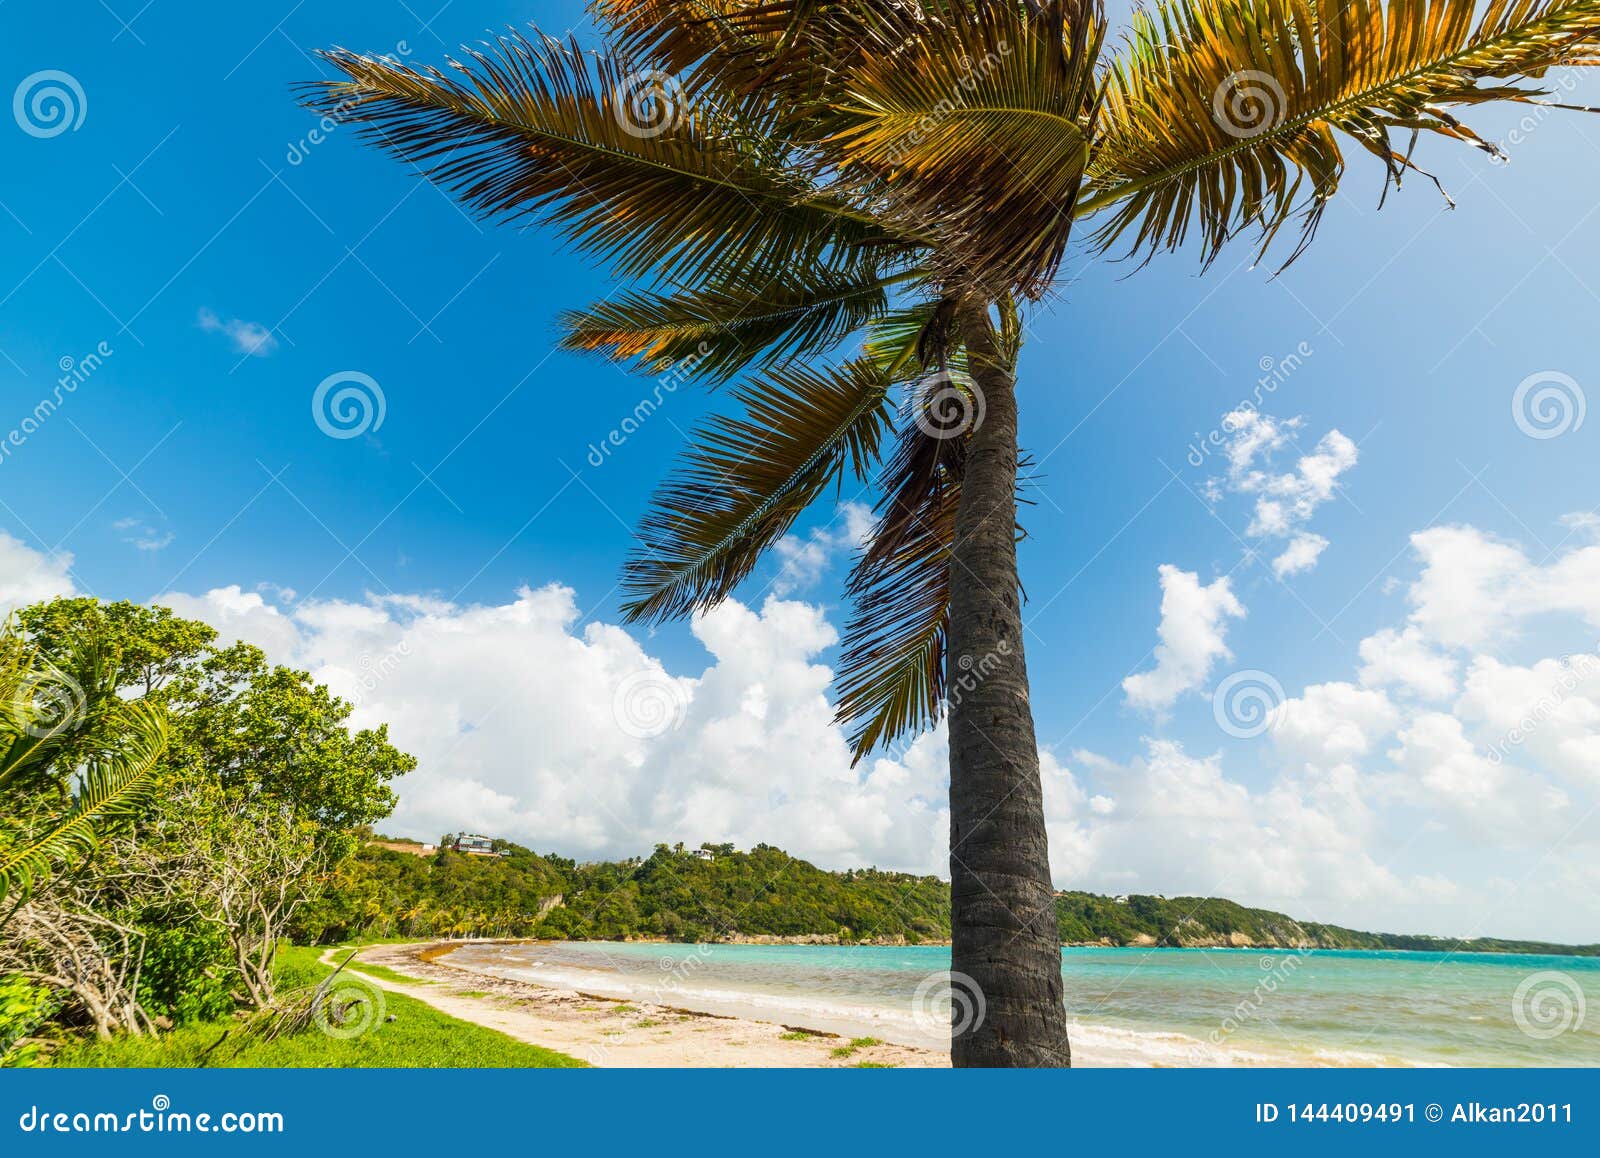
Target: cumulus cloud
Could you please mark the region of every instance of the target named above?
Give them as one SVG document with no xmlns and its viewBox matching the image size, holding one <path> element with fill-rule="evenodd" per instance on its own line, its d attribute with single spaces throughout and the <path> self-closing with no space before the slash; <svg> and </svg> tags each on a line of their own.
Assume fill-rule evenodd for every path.
<svg viewBox="0 0 1600 1158">
<path fill-rule="evenodd" d="M 1300 532 L 1293 537 L 1283 552 L 1273 559 L 1272 564 L 1275 574 L 1284 577 L 1308 571 L 1313 568 L 1328 544 L 1328 540 L 1323 536 L 1309 532 Z"/>
<path fill-rule="evenodd" d="M 74 594 L 74 585 L 69 574 L 74 556 L 65 552 L 48 555 L 32 548 L 7 532 L 0 530 L 0 615 L 17 607 L 56 596 Z"/>
<path fill-rule="evenodd" d="M 1425 699 L 1436 700 L 1450 697 L 1456 692 L 1458 663 L 1454 658 L 1436 649 L 1418 626 L 1410 626 L 1400 630 L 1386 628 L 1359 642 L 1359 653 L 1363 663 L 1360 673 L 1361 683 L 1374 687 L 1392 686 Z"/>
<path fill-rule="evenodd" d="M 1245 533 L 1250 538 L 1286 541 L 1284 549 L 1271 561 L 1275 573 L 1281 578 L 1311 570 L 1329 544 L 1327 538 L 1304 529 L 1316 510 L 1335 495 L 1341 476 L 1357 464 L 1358 451 L 1354 443 L 1336 428 L 1324 434 L 1310 453 L 1300 455 L 1289 472 L 1273 470 L 1272 461 L 1279 451 L 1295 445 L 1304 425 L 1304 418 L 1280 419 L 1253 409 L 1241 409 L 1224 416 L 1223 429 L 1229 433 L 1222 449 L 1228 464 L 1226 476 L 1208 480 L 1207 495 L 1214 505 L 1230 494 L 1248 496 L 1254 499 L 1253 515 Z"/>
<path fill-rule="evenodd" d="M 1410 541 L 1423 569 L 1407 595 L 1413 609 L 1409 619 L 1429 638 L 1446 647 L 1482 649 L 1495 639 L 1512 639 L 1527 622 L 1539 616 L 1565 614 L 1578 616 L 1593 630 L 1600 630 L 1600 545 L 1586 545 L 1566 552 L 1542 564 L 1534 564 L 1519 545 L 1499 540 L 1471 526 L 1442 526 L 1415 533 Z"/>
<path fill-rule="evenodd" d="M 421 761 L 401 787 L 401 806 L 387 828 L 420 838 L 459 828 L 488 830 L 537 847 L 580 856 L 630 856 L 658 841 L 730 840 L 745 847 L 764 840 L 838 866 L 875 863 L 922 871 L 943 870 L 934 843 L 946 797 L 942 737 L 925 737 L 896 759 L 881 758 L 855 770 L 825 693 L 833 676 L 816 658 L 838 635 L 819 607 L 771 597 L 758 610 L 732 600 L 693 620 L 692 631 L 709 658 L 692 673 L 672 673 L 619 626 L 579 622 L 574 591 L 552 585 L 520 591 L 509 604 L 470 606 L 384 597 L 308 604 L 290 612 L 238 586 L 162 599 L 181 613 L 207 619 L 230 637 L 253 638 L 281 661 L 295 663 L 357 705 L 356 724 L 389 723 L 394 741 Z"/>
<path fill-rule="evenodd" d="M 203 331 L 224 334 L 239 353 L 263 358 L 278 349 L 278 340 L 270 329 L 261 323 L 235 318 L 223 320 L 214 311 L 203 307 L 198 314 L 197 323 Z"/>
<path fill-rule="evenodd" d="M 1147 739 L 1142 754 L 1123 764 L 1085 751 L 1073 755 L 1090 790 L 1099 789 L 1115 801 L 1110 815 L 1085 815 L 1077 835 L 1081 862 L 1073 879 L 1088 888 L 1110 892 L 1170 891 L 1177 880 L 1187 895 L 1250 896 L 1254 903 L 1299 909 L 1378 898 L 1403 887 L 1405 882 L 1375 861 L 1365 846 L 1372 817 L 1347 769 L 1315 783 L 1281 780 L 1264 790 L 1253 790 L 1225 774 L 1220 755 L 1192 756 L 1176 741 Z"/>
<path fill-rule="evenodd" d="M 1328 769 L 1367 755 L 1382 738 L 1390 734 L 1400 721 L 1399 713 L 1383 692 L 1360 688 L 1342 681 L 1306 687 L 1299 697 L 1289 698 L 1275 709 L 1270 731 L 1278 751 L 1294 762 Z"/>
<path fill-rule="evenodd" d="M 1220 577 L 1207 586 L 1199 583 L 1198 575 L 1165 563 L 1159 569 L 1162 598 L 1155 668 L 1127 677 L 1122 684 L 1128 704 L 1149 711 L 1166 711 L 1185 693 L 1200 687 L 1206 680 L 1217 660 L 1231 656 L 1225 642 L 1228 618 L 1244 617 L 1246 610 L 1233 594 L 1228 577 Z"/>
<path fill-rule="evenodd" d="M 877 523 L 870 509 L 862 503 L 848 501 L 840 504 L 832 523 L 813 529 L 808 536 L 784 535 L 773 548 L 779 561 L 779 571 L 771 586 L 772 593 L 784 597 L 810 589 L 818 583 L 838 552 L 856 550 L 864 544 Z"/>
</svg>

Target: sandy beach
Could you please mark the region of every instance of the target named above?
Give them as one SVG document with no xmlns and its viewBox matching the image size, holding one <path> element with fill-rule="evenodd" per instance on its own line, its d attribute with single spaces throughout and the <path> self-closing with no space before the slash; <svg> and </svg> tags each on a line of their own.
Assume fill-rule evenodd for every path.
<svg viewBox="0 0 1600 1158">
<path fill-rule="evenodd" d="M 664 1068 L 685 1067 L 940 1067 L 949 1063 L 939 1052 L 889 1043 L 852 1046 L 853 1039 L 803 1026 L 717 1015 L 663 1005 L 623 1000 L 500 977 L 450 964 L 450 951 L 470 942 L 420 942 L 362 947 L 355 963 L 377 965 L 415 980 L 409 984 L 363 974 L 376 985 L 422 1001 L 448 1015 L 505 1033 L 517 1040 L 549 1048 L 602 1067 Z M 323 959 L 333 961 L 346 950 L 333 949 Z"/>
</svg>

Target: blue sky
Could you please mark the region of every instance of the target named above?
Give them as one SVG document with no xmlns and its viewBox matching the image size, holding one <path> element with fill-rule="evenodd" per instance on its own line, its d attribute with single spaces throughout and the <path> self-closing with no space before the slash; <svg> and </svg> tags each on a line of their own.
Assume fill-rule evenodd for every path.
<svg viewBox="0 0 1600 1158">
<path fill-rule="evenodd" d="M 1161 257 L 1142 270 L 1075 250 L 1059 293 L 1032 313 L 1021 371 L 1024 444 L 1037 464 L 1023 557 L 1038 734 L 1079 803 L 1063 803 L 1059 884 L 1223 891 L 1357 924 L 1600 939 L 1571 909 L 1596 910 L 1594 784 L 1582 777 L 1593 721 L 1565 701 L 1559 728 L 1577 772 L 1523 744 L 1514 762 L 1531 784 L 1554 786 L 1525 828 L 1486 837 L 1467 813 L 1418 803 L 1464 764 L 1399 736 L 1426 712 L 1393 690 L 1398 722 L 1369 724 L 1359 751 L 1311 759 L 1288 743 L 1219 730 L 1211 692 L 1233 670 L 1268 672 L 1297 701 L 1309 686 L 1362 685 L 1360 642 L 1424 614 L 1428 647 L 1453 648 L 1462 678 L 1477 655 L 1518 671 L 1597 647 L 1594 597 L 1554 595 L 1489 628 L 1439 627 L 1463 595 L 1414 587 L 1427 563 L 1410 537 L 1431 527 L 1471 528 L 1476 540 L 1436 546 L 1435 580 L 1460 575 L 1507 542 L 1525 551 L 1473 591 L 1490 606 L 1528 588 L 1526 573 L 1581 553 L 1592 539 L 1576 515 L 1600 504 L 1600 420 L 1534 439 L 1514 421 L 1513 393 L 1531 374 L 1562 373 L 1581 396 L 1600 354 L 1600 216 L 1593 199 L 1600 121 L 1558 112 L 1509 138 L 1521 115 L 1490 110 L 1473 121 L 1486 138 L 1509 141 L 1510 165 L 1438 141 L 1420 155 L 1458 202 L 1454 211 L 1420 178 L 1376 211 L 1381 175 L 1358 157 L 1309 254 L 1277 279 L 1240 243 L 1202 276 L 1193 252 Z M 606 294 L 606 276 L 545 232 L 476 223 L 413 172 L 336 129 L 318 142 L 289 85 L 326 74 L 311 50 L 336 44 L 428 63 L 511 22 L 587 31 L 576 4 L 253 4 L 213 10 L 202 25 L 178 4 L 8 2 L 0 12 L 0 79 L 13 88 L 44 69 L 70 74 L 82 123 L 52 136 L 0 124 L 0 374 L 9 429 L 55 389 L 64 360 L 110 351 L 48 420 L 0 457 L 0 522 L 13 564 L 107 599 L 183 594 L 188 609 L 225 620 L 226 588 L 273 621 L 285 657 L 333 670 L 331 633 L 378 597 L 442 621 L 558 584 L 571 591 L 558 646 L 609 647 L 619 633 L 615 579 L 648 494 L 713 398 L 685 388 L 597 468 L 587 456 L 649 391 L 650 382 L 553 350 L 555 313 Z M 758 821 L 713 804 L 640 805 L 637 783 L 567 831 L 531 819 L 556 810 L 537 785 L 581 775 L 583 751 L 532 738 L 481 752 L 403 805 L 396 828 L 490 827 L 570 853 L 636 851 L 655 839 L 762 838 Z M 1316 840 L 1252 810 L 1287 783 L 1311 802 L 1349 790 L 1367 803 L 1364 822 L 1327 806 L 1318 814 L 1371 869 L 1365 892 L 1272 854 L 1234 876 L 1197 857 L 1150 863 L 1094 825 L 1151 787 L 1174 752 L 1252 798 L 1238 817 L 1264 850 Z M 1294 354 L 1262 409 L 1284 423 L 1275 450 L 1249 465 L 1280 479 L 1336 429 L 1360 455 L 1293 531 L 1327 540 L 1314 567 L 1279 578 L 1269 564 L 1289 539 L 1250 535 L 1257 494 L 1188 450 Z M 1156 665 L 1163 564 L 1209 590 L 1222 576 L 1242 614 L 1172 625 L 1183 639 L 1222 630 L 1168 705 L 1135 703 L 1122 681 Z M 814 583 L 769 564 L 740 597 L 758 614 L 773 584 L 819 618 L 773 632 L 810 664 L 834 662 L 821 622 L 841 625 L 842 519 L 831 505 L 795 533 L 829 526 L 829 565 Z M 385 400 L 382 426 L 358 438 L 329 438 L 312 418 L 317 384 L 345 370 L 371 376 Z M 708 638 L 677 625 L 627 643 L 709 706 Z M 800 850 L 832 864 L 865 859 L 922 867 L 898 837 L 874 845 L 871 824 Z M 1196 850 L 1224 842 L 1200 811 L 1175 824 Z M 1451 690 L 1428 710 L 1491 734 Z M 462 707 L 446 727 L 457 739 L 490 726 Z M 821 690 L 803 673 L 787 691 L 811 704 Z M 917 798 L 936 829 L 937 776 Z M 648 770 L 660 756 L 630 750 L 619 766 Z M 362 711 L 410 712 L 376 693 Z M 1565 100 L 1600 96 L 1587 78 Z"/>
</svg>

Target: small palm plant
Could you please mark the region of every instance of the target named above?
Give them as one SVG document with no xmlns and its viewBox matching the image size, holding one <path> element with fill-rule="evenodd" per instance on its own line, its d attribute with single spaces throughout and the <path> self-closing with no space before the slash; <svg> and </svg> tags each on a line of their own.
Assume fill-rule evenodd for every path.
<svg viewBox="0 0 1600 1158">
<path fill-rule="evenodd" d="M 564 344 L 657 373 L 741 383 L 732 392 L 740 413 L 711 421 L 656 496 L 625 570 L 626 614 L 642 622 L 685 616 L 727 597 L 807 507 L 845 478 L 880 488 L 879 520 L 847 583 L 856 605 L 844 639 L 837 705 L 858 756 L 948 716 L 954 984 L 953 1061 L 965 1065 L 1068 1065 L 1070 1053 L 1016 570 L 1017 366 L 1024 310 L 1049 294 L 1076 221 L 1093 217 L 1089 247 L 1146 256 L 1193 241 L 1207 263 L 1240 231 L 1264 249 L 1289 225 L 1298 257 L 1339 185 L 1349 143 L 1375 155 L 1394 184 L 1417 172 L 1412 147 L 1424 132 L 1496 152 L 1452 111 L 1491 102 L 1541 102 L 1547 69 L 1596 63 L 1600 0 L 1157 0 L 1111 53 L 1097 0 L 594 0 L 608 47 L 599 55 L 541 36 L 507 36 L 441 71 L 339 49 L 324 54 L 343 77 L 308 85 L 306 101 L 416 165 L 485 217 L 546 221 L 613 268 L 621 286 L 603 302 L 564 317 Z"/>
<path fill-rule="evenodd" d="M 165 711 L 148 703 L 123 701 L 117 694 L 119 673 L 117 652 L 99 639 L 75 640 L 57 665 L 7 622 L 0 630 L 0 929 L 51 877 L 88 861 L 107 832 L 137 819 L 147 809 L 157 786 L 159 763 L 169 741 Z"/>
</svg>

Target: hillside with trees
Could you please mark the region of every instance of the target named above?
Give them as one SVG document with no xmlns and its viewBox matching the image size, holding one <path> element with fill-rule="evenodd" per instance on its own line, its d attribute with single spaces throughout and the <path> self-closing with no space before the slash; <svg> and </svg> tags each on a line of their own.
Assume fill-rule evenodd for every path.
<svg viewBox="0 0 1600 1158">
<path fill-rule="evenodd" d="M 448 835 L 425 857 L 421 846 L 388 840 L 370 843 L 341 867 L 335 886 L 299 913 L 296 936 L 318 942 L 357 937 L 531 937 L 566 940 L 656 939 L 689 942 L 777 939 L 839 943 L 939 943 L 949 938 L 949 885 L 943 879 L 868 868 L 829 872 L 764 843 L 745 853 L 729 845 L 706 844 L 697 850 L 659 845 L 648 857 L 580 864 L 495 839 L 496 856 L 470 856 L 451 851 Z M 1536 942 L 1369 933 L 1308 921 L 1222 899 L 1136 895 L 1116 898 L 1083 892 L 1062 892 L 1055 898 L 1061 941 L 1070 945 L 1375 949 L 1600 955 L 1600 945 L 1573 947 Z"/>
</svg>

